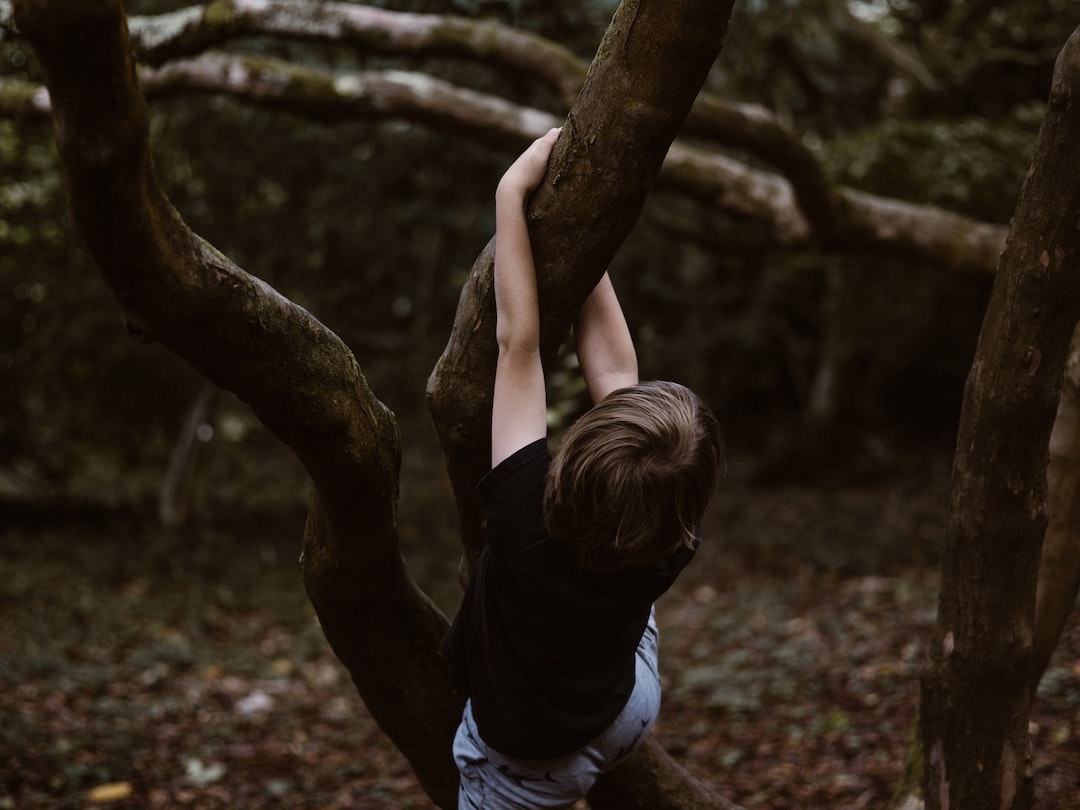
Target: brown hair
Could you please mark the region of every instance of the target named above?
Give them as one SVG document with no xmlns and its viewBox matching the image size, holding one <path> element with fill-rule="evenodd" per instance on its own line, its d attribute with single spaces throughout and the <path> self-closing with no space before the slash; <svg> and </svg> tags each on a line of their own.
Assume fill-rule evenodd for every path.
<svg viewBox="0 0 1080 810">
<path fill-rule="evenodd" d="M 694 534 L 714 489 L 722 462 L 723 444 L 719 426 L 712 412 L 692 391 L 676 383 L 655 380 L 620 389 L 609 394 L 568 429 L 552 460 L 545 488 L 544 513 L 549 534 L 576 563 L 589 570 L 602 571 L 645 566 L 660 561 L 682 545 L 693 546 Z"/>
</svg>

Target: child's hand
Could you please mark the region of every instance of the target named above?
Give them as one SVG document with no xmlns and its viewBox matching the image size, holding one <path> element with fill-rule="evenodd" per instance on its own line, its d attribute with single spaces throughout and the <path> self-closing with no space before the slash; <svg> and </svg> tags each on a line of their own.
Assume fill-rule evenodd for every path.
<svg viewBox="0 0 1080 810">
<path fill-rule="evenodd" d="M 552 150 L 561 130 L 560 128 L 554 128 L 532 143 L 517 159 L 504 174 L 497 189 L 497 194 L 513 195 L 525 199 L 538 186 L 544 175 Z"/>
</svg>

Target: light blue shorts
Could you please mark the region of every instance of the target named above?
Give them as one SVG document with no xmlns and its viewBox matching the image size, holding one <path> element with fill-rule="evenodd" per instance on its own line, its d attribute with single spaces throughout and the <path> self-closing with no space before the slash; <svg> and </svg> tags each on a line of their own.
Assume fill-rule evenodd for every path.
<svg viewBox="0 0 1080 810">
<path fill-rule="evenodd" d="M 613 722 L 590 743 L 575 753 L 553 760 L 526 760 L 504 756 L 486 745 L 478 733 L 472 711 L 471 701 L 467 703 L 453 743 L 453 753 L 460 775 L 458 810 L 552 810 L 569 807 L 586 795 L 600 775 L 621 763 L 645 740 L 659 712 L 661 692 L 657 661 L 658 633 L 654 615 L 652 614 L 637 650 L 635 686 L 627 704 Z"/>
</svg>

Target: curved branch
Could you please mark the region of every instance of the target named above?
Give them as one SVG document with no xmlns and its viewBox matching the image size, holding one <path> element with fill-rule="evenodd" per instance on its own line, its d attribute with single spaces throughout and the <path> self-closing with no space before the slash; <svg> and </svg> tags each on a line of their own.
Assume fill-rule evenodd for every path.
<svg viewBox="0 0 1080 810">
<path fill-rule="evenodd" d="M 923 260 L 941 267 L 959 271 L 994 272 L 1004 247 L 1008 230 L 1006 226 L 982 222 L 938 207 L 882 197 L 858 190 L 842 187 L 837 190 L 841 200 L 838 218 L 836 244 L 873 252 L 901 255 Z"/>
<path fill-rule="evenodd" d="M 743 106 L 738 114 L 731 114 L 732 107 L 698 99 L 691 114 L 693 132 L 727 133 L 729 141 L 743 148 L 755 143 L 770 152 L 787 177 L 754 168 L 715 151 L 679 141 L 670 148 L 658 183 L 730 214 L 764 223 L 781 242 L 797 245 L 815 240 L 833 248 L 905 254 L 951 270 L 992 272 L 1004 244 L 1006 229 L 931 206 L 913 204 L 828 184 L 812 154 L 762 108 Z M 347 120 L 392 117 L 408 119 L 514 151 L 560 122 L 555 116 L 420 74 L 398 71 L 326 72 L 262 57 L 212 52 L 141 72 L 141 83 L 147 99 L 156 100 L 193 93 L 225 94 L 250 104 L 283 109 L 324 120 Z M 49 110 L 46 91 L 24 83 L 0 80 L 0 105 L 10 98 L 14 115 L 42 115 Z M 807 219 L 801 212 L 814 211 L 814 219 Z"/>
<path fill-rule="evenodd" d="M 812 239 L 829 247 L 897 251 L 953 269 L 993 271 L 1005 237 L 1005 227 L 984 224 L 930 207 L 916 206 L 830 185 L 813 153 L 770 112 L 759 106 L 729 103 L 704 94 L 696 99 L 684 131 L 746 152 L 778 168 L 783 178 L 701 149 L 683 151 L 666 167 L 661 182 L 714 204 L 731 213 L 767 222 L 781 241 L 798 244 Z M 241 54 L 208 53 L 142 71 L 143 92 L 151 99 L 198 92 L 228 94 L 247 103 L 281 108 L 328 121 L 386 116 L 402 117 L 513 150 L 557 124 L 557 117 L 422 74 L 400 71 L 334 72 L 300 67 L 280 60 Z M 540 78 L 557 88 L 567 105 L 576 96 L 585 73 L 584 62 L 547 40 L 493 23 L 462 18 L 392 12 L 351 4 L 329 2 L 299 9 L 285 0 L 222 0 L 156 17 L 133 18 L 131 26 L 144 59 L 154 63 L 244 34 L 340 41 L 392 53 L 447 53 L 482 60 Z M 0 114 L 28 116 L 45 114 L 48 105 L 43 92 L 20 82 L 0 79 Z"/>
<path fill-rule="evenodd" d="M 447 621 L 410 580 L 399 553 L 395 521 L 400 449 L 394 416 L 373 396 L 352 354 L 336 336 L 304 310 L 236 266 L 193 233 L 180 218 L 161 189 L 150 159 L 147 110 L 137 85 L 120 0 L 21 0 L 15 4 L 16 21 L 32 44 L 46 72 L 52 100 L 57 143 L 74 218 L 121 309 L 131 333 L 143 339 L 160 341 L 221 387 L 237 392 L 274 434 L 291 446 L 312 477 L 313 487 L 301 561 L 304 582 L 329 642 L 350 672 L 373 716 L 412 763 L 428 794 L 447 807 L 454 802 L 457 775 L 448 751 L 464 700 L 450 689 L 438 646 Z"/>
<path fill-rule="evenodd" d="M 451 16 L 397 12 L 332 1 L 301 9 L 287 0 L 218 0 L 207 5 L 151 17 L 133 17 L 130 22 L 137 53 L 149 64 L 160 65 L 170 59 L 194 53 L 241 35 L 261 35 L 354 44 L 380 53 L 450 55 L 485 62 L 542 81 L 556 90 L 565 108 L 570 108 L 580 91 L 587 72 L 585 62 L 566 49 L 546 39 L 490 21 Z M 686 125 L 687 132 L 708 136 L 717 142 L 745 150 L 778 167 L 795 189 L 797 202 L 822 239 L 827 230 L 836 201 L 816 159 L 795 136 L 762 107 L 729 103 L 703 94 L 696 102 Z"/>
<path fill-rule="evenodd" d="M 847 4 L 843 2 L 829 2 L 826 13 L 828 20 L 836 32 L 851 41 L 862 45 L 880 56 L 893 70 L 918 82 L 925 90 L 937 90 L 939 83 L 915 50 L 910 46 L 884 34 L 878 27 L 856 17 Z"/>
<path fill-rule="evenodd" d="M 549 113 L 508 102 L 496 96 L 473 91 L 421 73 L 398 71 L 333 72 L 302 67 L 285 61 L 244 54 L 210 52 L 142 72 L 141 80 L 148 98 L 159 99 L 189 93 L 226 94 L 248 104 L 286 110 L 325 121 L 352 120 L 393 117 L 410 120 L 450 132 L 458 132 L 498 147 L 513 148 L 534 132 L 544 132 L 561 121 Z"/>
<path fill-rule="evenodd" d="M 949 270 L 992 272 L 1005 243 L 1006 229 L 938 208 L 891 199 L 839 186 L 832 191 L 835 207 L 824 243 L 830 247 L 853 251 L 884 252 L 924 260 Z M 804 244 L 819 236 L 794 202 L 792 187 L 780 176 L 749 167 L 712 151 L 677 143 L 671 148 L 660 179 L 667 188 L 677 189 L 731 214 L 747 217 L 766 224 L 778 239 L 789 244 Z"/>
<path fill-rule="evenodd" d="M 195 6 L 159 16 L 133 17 L 129 20 L 133 43 L 141 60 L 156 66 L 180 56 L 193 54 L 236 37 L 258 35 L 349 44 L 377 53 L 416 54 L 464 57 L 506 67 L 554 86 L 567 107 L 572 104 L 585 78 L 586 64 L 569 50 L 542 37 L 491 21 L 454 16 L 398 12 L 350 3 L 334 2 L 299 4 L 291 0 L 216 0 L 204 6 Z"/>
<path fill-rule="evenodd" d="M 711 96 L 703 95 L 695 102 L 684 131 L 688 134 L 703 135 L 718 143 L 745 151 L 764 160 L 778 169 L 792 187 L 795 199 L 802 214 L 822 241 L 828 241 L 832 233 L 836 214 L 837 194 L 825 176 L 819 161 L 797 136 L 784 126 L 772 112 L 759 105 L 725 102 Z"/>
</svg>

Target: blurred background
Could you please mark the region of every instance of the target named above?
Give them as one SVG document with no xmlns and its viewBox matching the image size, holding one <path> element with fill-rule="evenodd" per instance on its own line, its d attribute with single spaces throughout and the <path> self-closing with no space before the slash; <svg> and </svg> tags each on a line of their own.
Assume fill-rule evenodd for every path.
<svg viewBox="0 0 1080 810">
<path fill-rule="evenodd" d="M 989 285 L 989 274 L 961 274 L 905 260 L 785 247 L 769 234 L 695 202 L 658 192 L 611 268 L 639 346 L 643 376 L 676 378 L 698 389 L 722 417 L 737 468 L 762 481 L 825 476 L 854 465 L 892 465 L 901 451 L 949 447 Z M 513 155 L 422 126 L 392 121 L 332 124 L 247 106 L 223 97 L 182 97 L 152 105 L 154 158 L 168 193 L 190 226 L 241 265 L 314 313 L 352 346 L 374 390 L 400 419 L 407 451 L 424 455 L 405 475 L 437 476 L 423 394 L 426 378 L 446 341 L 462 279 L 494 229 L 491 190 Z M 195 513 L 302 506 L 306 497 L 303 475 L 243 406 L 223 393 L 200 401 L 201 378 L 167 351 L 128 339 L 109 294 L 69 223 L 48 122 L 8 117 L 0 122 L 0 497 L 3 510 L 83 506 L 154 510 L 171 455 L 194 404 L 200 448 L 188 501 Z M 737 5 L 726 46 L 706 89 L 727 100 L 758 103 L 774 111 L 816 153 L 832 181 L 911 202 L 935 204 L 988 222 L 1007 223 L 1027 166 L 1047 92 L 1053 58 L 1075 23 L 1062 0 L 994 4 L 932 0 L 753 0 Z M 612 0 L 435 0 L 376 3 L 393 9 L 490 18 L 544 35 L 589 60 L 616 5 Z M 562 109 L 550 91 L 522 76 L 450 59 L 393 60 L 322 45 L 261 39 L 227 45 L 335 70 L 395 66 L 425 71 L 556 113 Z M 0 40 L 0 72 L 8 78 L 41 78 L 28 45 L 8 35 Z M 164 0 L 131 0 L 129 14 L 155 14 L 185 5 Z M 910 76 L 900 75 L 884 48 L 905 49 L 920 66 Z M 566 398 L 578 393 L 567 374 Z"/>
</svg>

